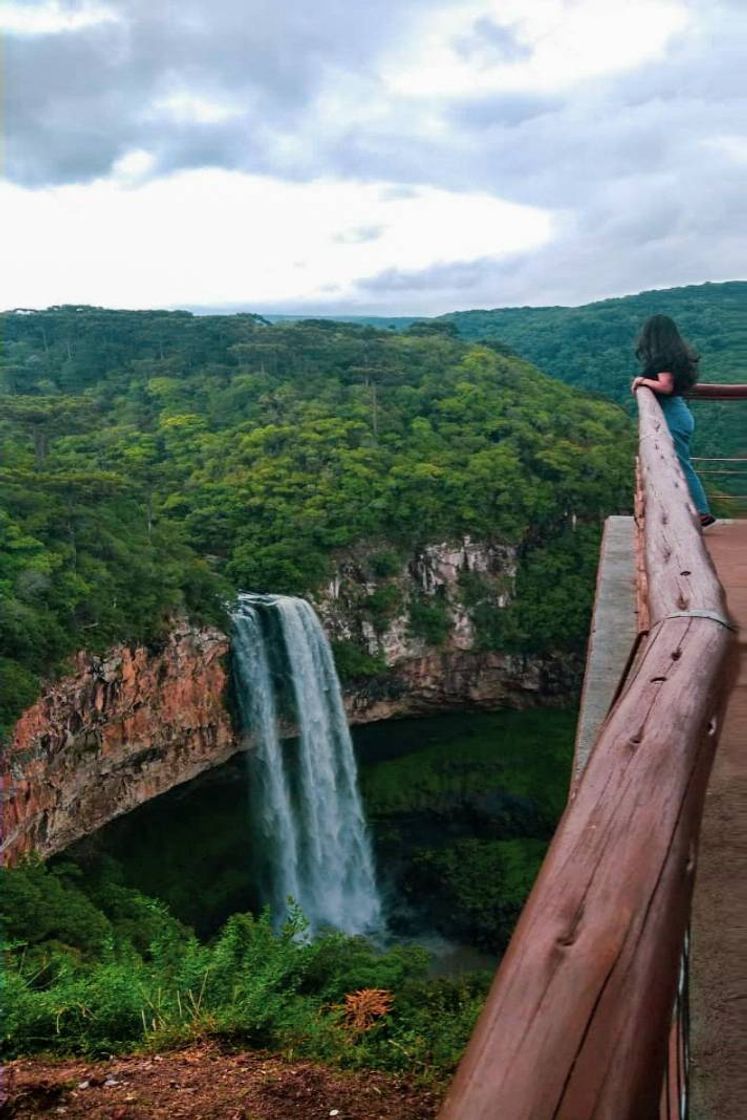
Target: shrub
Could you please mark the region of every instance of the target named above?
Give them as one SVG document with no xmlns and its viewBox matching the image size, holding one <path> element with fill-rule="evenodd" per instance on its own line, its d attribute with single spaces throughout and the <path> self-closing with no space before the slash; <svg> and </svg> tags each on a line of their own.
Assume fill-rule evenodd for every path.
<svg viewBox="0 0 747 1120">
<path fill-rule="evenodd" d="M 485 988 L 485 981 L 428 981 L 428 956 L 422 949 L 397 946 L 384 952 L 363 939 L 332 933 L 309 941 L 303 916 L 296 911 L 280 932 L 274 932 L 269 913 L 232 915 L 212 944 L 204 944 L 172 918 L 163 904 L 110 883 L 94 885 L 95 902 L 67 867 L 64 877 L 37 864 L 2 874 L 6 908 L 3 1055 L 9 1057 L 41 1051 L 97 1055 L 143 1047 L 161 1049 L 200 1037 L 214 1036 L 353 1067 L 412 1069 L 438 1077 L 451 1069 L 467 1039 Z M 33 958 L 27 951 L 30 940 L 23 924 L 40 911 L 39 893 L 48 892 L 51 919 L 37 939 Z M 67 943 L 60 941 L 59 903 L 63 893 L 77 919 L 66 929 Z M 147 947 L 137 946 L 132 921 L 138 911 L 151 937 Z M 8 937 L 8 930 L 27 935 L 25 939 Z"/>
<path fill-rule="evenodd" d="M 396 552 L 388 549 L 382 549 L 371 556 L 369 561 L 371 570 L 374 576 L 378 578 L 389 578 L 399 574 L 402 569 L 403 564 L 401 559 Z"/>
<path fill-rule="evenodd" d="M 378 676 L 387 670 L 384 658 L 378 655 L 372 655 L 352 641 L 337 641 L 332 643 L 332 647 L 335 664 L 340 679 L 344 682 L 367 679 Z"/>
<path fill-rule="evenodd" d="M 398 587 L 392 584 L 386 584 L 379 587 L 366 598 L 363 604 L 364 613 L 371 619 L 375 630 L 379 633 L 385 630 L 389 622 L 402 609 L 402 595 Z"/>
<path fill-rule="evenodd" d="M 451 622 L 445 601 L 442 596 L 433 596 L 429 597 L 422 595 L 412 599 L 409 608 L 409 630 L 412 636 L 421 638 L 432 646 L 440 646 L 444 644 L 450 634 Z"/>
</svg>

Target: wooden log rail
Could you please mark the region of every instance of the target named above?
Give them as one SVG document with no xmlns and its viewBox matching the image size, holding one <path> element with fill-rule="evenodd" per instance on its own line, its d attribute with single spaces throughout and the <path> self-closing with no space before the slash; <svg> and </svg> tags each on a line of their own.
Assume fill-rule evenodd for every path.
<svg viewBox="0 0 747 1120">
<path fill-rule="evenodd" d="M 583 776 L 571 798 L 490 991 L 485 1008 L 439 1115 L 444 1120 L 657 1120 L 682 948 L 689 916 L 702 807 L 726 693 L 728 655 L 734 636 L 728 625 L 723 592 L 708 555 L 660 407 L 649 389 L 637 392 L 640 426 L 639 468 L 645 516 L 644 555 L 650 627 L 629 676 L 603 726 Z"/>
<path fill-rule="evenodd" d="M 688 399 L 699 400 L 714 400 L 747 399 L 747 384 L 729 383 L 724 384 L 714 383 L 698 383 L 687 393 Z"/>
</svg>

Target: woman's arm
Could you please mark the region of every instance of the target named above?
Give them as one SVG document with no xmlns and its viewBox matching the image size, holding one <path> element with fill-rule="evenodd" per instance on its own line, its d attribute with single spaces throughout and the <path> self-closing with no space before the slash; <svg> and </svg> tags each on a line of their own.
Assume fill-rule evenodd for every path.
<svg viewBox="0 0 747 1120">
<path fill-rule="evenodd" d="M 649 388 L 656 393 L 662 395 L 671 395 L 674 390 L 674 375 L 670 372 L 659 372 L 657 380 L 639 376 L 634 379 L 631 386 L 631 391 L 634 393 L 641 386 Z"/>
</svg>

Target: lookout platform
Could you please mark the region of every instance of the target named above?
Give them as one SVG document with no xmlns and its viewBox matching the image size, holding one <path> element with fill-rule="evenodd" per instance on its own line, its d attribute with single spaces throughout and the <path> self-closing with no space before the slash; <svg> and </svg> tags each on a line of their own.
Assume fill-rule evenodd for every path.
<svg viewBox="0 0 747 1120">
<path fill-rule="evenodd" d="M 725 592 L 730 615 L 738 630 L 738 664 L 731 668 L 736 678 L 732 686 L 705 801 L 691 922 L 691 1120 L 740 1120 L 747 1115 L 747 978 L 744 967 L 747 956 L 747 520 L 720 522 L 705 533 L 705 542 Z"/>
<path fill-rule="evenodd" d="M 740 1120 L 747 1115 L 747 988 L 745 978 L 745 957 L 747 941 L 747 520 L 720 521 L 704 533 L 704 542 L 726 596 L 730 619 L 737 628 L 736 663 L 727 667 L 733 679 L 705 801 L 691 920 L 690 987 L 690 1120 Z M 630 653 L 639 624 L 636 591 L 635 525 L 633 517 L 610 517 L 605 523 L 576 747 L 576 781 L 583 772 L 589 753 L 630 665 Z"/>
</svg>

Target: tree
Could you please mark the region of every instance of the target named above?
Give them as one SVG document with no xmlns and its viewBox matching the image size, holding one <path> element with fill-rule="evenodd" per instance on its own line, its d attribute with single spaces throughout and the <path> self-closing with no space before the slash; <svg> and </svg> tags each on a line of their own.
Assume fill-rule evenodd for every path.
<svg viewBox="0 0 747 1120">
<path fill-rule="evenodd" d="M 1 396 L 0 401 L 0 419 L 15 423 L 32 438 L 37 466 L 40 470 L 44 465 L 51 440 L 63 435 L 85 430 L 91 423 L 96 407 L 91 401 L 79 397 L 19 396 Z"/>
</svg>

